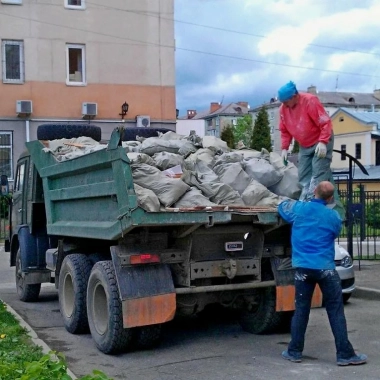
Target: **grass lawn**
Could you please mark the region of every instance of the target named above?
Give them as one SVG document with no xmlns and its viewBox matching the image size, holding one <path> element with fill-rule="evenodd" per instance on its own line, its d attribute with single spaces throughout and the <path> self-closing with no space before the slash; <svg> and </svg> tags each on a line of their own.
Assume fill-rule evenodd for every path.
<svg viewBox="0 0 380 380">
<path fill-rule="evenodd" d="M 20 326 L 18 320 L 6 309 L 6 305 L 0 300 L 0 380 L 73 380 L 67 373 L 67 365 L 64 357 L 61 353 L 51 352 L 48 354 L 44 354 L 41 347 L 35 345 L 24 328 Z M 80 380 L 113 380 L 100 371 L 94 370 L 92 374 L 80 378 Z"/>
</svg>

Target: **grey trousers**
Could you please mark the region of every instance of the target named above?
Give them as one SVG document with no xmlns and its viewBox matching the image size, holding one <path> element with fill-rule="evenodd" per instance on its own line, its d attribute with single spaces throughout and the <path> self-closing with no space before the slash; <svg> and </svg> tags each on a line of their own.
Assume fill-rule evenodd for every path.
<svg viewBox="0 0 380 380">
<path fill-rule="evenodd" d="M 328 181 L 335 185 L 335 189 L 333 203 L 328 206 L 336 210 L 344 221 L 346 218 L 346 213 L 342 203 L 341 203 L 338 192 L 333 179 L 331 168 L 332 154 L 333 154 L 334 138 L 333 133 L 327 145 L 327 153 L 325 158 L 318 158 L 315 154 L 315 149 L 317 144 L 308 148 L 300 147 L 298 162 L 298 172 L 299 182 L 302 188 L 300 198 L 298 199 L 306 201 L 314 198 L 314 190 L 319 183 L 323 181 Z"/>
</svg>

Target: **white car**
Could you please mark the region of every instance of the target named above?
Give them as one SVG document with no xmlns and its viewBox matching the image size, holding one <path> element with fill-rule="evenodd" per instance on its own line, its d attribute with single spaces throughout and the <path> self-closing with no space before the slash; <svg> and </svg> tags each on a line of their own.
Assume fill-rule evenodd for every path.
<svg viewBox="0 0 380 380">
<path fill-rule="evenodd" d="M 340 277 L 341 281 L 343 297 L 344 304 L 348 301 L 352 294 L 355 288 L 355 275 L 353 266 L 353 262 L 347 250 L 340 245 L 336 241 L 335 246 L 335 261 L 336 269 Z"/>
</svg>

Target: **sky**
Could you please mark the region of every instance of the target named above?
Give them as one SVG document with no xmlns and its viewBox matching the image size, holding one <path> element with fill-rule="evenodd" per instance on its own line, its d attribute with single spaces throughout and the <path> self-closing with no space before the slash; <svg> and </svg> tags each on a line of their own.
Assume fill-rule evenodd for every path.
<svg viewBox="0 0 380 380">
<path fill-rule="evenodd" d="M 200 111 L 208 109 L 212 101 L 226 104 L 239 101 L 248 101 L 251 108 L 258 106 L 276 96 L 279 87 L 292 80 L 300 91 L 305 90 L 312 84 L 320 91 L 371 92 L 380 88 L 380 0 L 175 0 L 176 76 L 176 96 L 180 117 L 189 109 Z"/>
</svg>

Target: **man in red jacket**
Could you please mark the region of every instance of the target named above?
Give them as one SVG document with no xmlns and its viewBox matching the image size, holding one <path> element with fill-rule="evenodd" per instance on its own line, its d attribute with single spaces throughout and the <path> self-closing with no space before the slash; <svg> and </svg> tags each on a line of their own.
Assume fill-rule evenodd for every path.
<svg viewBox="0 0 380 380">
<path fill-rule="evenodd" d="M 299 182 L 302 188 L 300 200 L 311 200 L 314 196 L 314 190 L 319 183 L 326 180 L 334 183 L 330 166 L 331 165 L 334 140 L 331 120 L 317 96 L 309 93 L 299 93 L 294 83 L 290 82 L 280 88 L 278 92 L 278 99 L 283 103 L 280 107 L 280 121 L 279 128 L 281 135 L 282 158 L 286 164 L 288 149 L 293 138 L 299 143 L 300 147 L 298 167 L 298 172 Z M 334 198 L 335 208 L 344 220 L 345 217 L 344 209 L 339 199 L 337 191 L 335 189 Z"/>
</svg>

